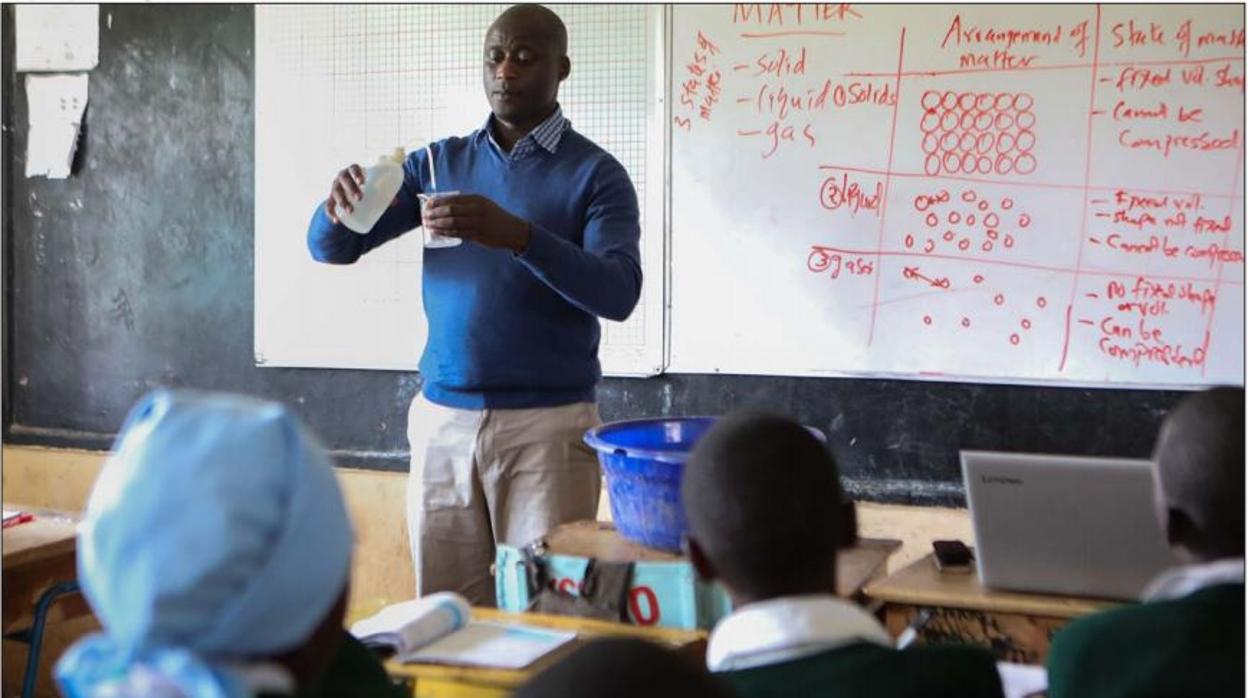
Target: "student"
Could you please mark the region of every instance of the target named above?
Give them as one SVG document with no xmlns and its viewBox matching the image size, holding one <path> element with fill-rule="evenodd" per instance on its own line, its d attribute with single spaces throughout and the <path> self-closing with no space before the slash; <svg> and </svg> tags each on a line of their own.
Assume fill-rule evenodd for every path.
<svg viewBox="0 0 1248 698">
<path fill-rule="evenodd" d="M 687 463 L 681 493 L 689 524 L 688 547 L 692 562 L 702 578 L 721 582 L 737 610 L 717 624 L 708 641 L 707 664 L 744 696 L 824 696 L 834 698 L 908 696 L 997 697 L 1003 691 L 992 656 L 978 649 L 952 646 L 922 646 L 896 651 L 883 627 L 864 610 L 835 596 L 835 563 L 843 518 L 840 513 L 841 492 L 836 464 L 821 442 L 802 426 L 781 417 L 744 414 L 723 418 L 697 443 Z"/>
<path fill-rule="evenodd" d="M 1104 698 L 1134 696 L 1243 696 L 1245 688 L 1244 561 L 1245 412 L 1243 388 L 1217 388 L 1186 397 L 1164 420 L 1153 455 L 1157 513 L 1173 552 L 1188 564 L 1163 573 L 1143 593 L 1144 604 L 1127 606 L 1076 620 L 1054 637 L 1048 659 L 1050 697 Z"/>
<path fill-rule="evenodd" d="M 327 456 L 311 434 L 280 404 L 223 394 L 159 390 L 144 397 L 130 413 L 91 494 L 78 539 L 78 573 L 83 592 L 104 629 L 75 643 L 58 662 L 54 673 L 63 693 L 71 698 L 114 696 L 180 696 L 207 698 L 265 695 L 372 697 L 401 697 L 375 657 L 343 629 L 353 536 L 338 485 Z"/>
<path fill-rule="evenodd" d="M 648 641 L 626 638 L 612 638 L 593 641 L 550 668 L 536 675 L 517 691 L 514 698 L 730 698 L 733 694 L 700 666 L 694 658 L 682 656 Z"/>
<path fill-rule="evenodd" d="M 365 236 L 340 224 L 337 212 L 351 209 L 364 178 L 358 164 L 340 171 L 309 225 L 308 243 L 313 259 L 344 265 L 418 226 L 465 241 L 456 247 L 425 252 L 422 294 L 429 332 L 419 367 L 424 382 L 407 415 L 411 458 L 407 516 L 418 596 L 444 590 L 460 592 L 475 605 L 495 605 L 492 565 L 497 542 L 524 546 L 559 524 L 595 517 L 602 480 L 596 456 L 581 440 L 585 431 L 601 424 L 595 398 L 599 364 L 600 317 L 622 322 L 640 300 L 641 283 L 639 202 L 627 171 L 615 158 L 573 128 L 558 104 L 558 89 L 572 69 L 565 25 L 553 11 L 538 5 L 516 5 L 503 12 L 486 31 L 481 49 L 483 87 L 492 111 L 479 131 L 433 143 L 433 164 L 424 148 L 411 154 L 405 164 L 405 181 L 391 208 Z M 417 195 L 435 192 L 433 182 L 462 194 L 437 198 L 421 212 Z"/>
</svg>

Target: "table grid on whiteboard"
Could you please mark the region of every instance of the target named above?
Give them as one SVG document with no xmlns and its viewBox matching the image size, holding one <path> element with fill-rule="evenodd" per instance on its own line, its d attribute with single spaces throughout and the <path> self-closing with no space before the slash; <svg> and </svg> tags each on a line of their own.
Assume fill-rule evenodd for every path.
<svg viewBox="0 0 1248 698">
<path fill-rule="evenodd" d="M 275 19 L 265 24 L 268 54 L 276 60 L 275 72 L 312 90 L 326 90 L 329 129 L 320 147 L 328 147 L 333 163 L 358 162 L 366 166 L 398 145 L 412 146 L 451 135 L 464 135 L 485 123 L 489 107 L 482 93 L 481 56 L 485 29 L 508 5 L 331 5 L 264 8 Z M 615 156 L 629 173 L 639 195 L 646 190 L 647 174 L 663 164 L 647 162 L 648 58 L 653 47 L 647 27 L 648 9 L 642 5 L 568 5 L 557 8 L 568 29 L 572 73 L 560 88 L 560 103 L 574 128 Z M 370 268 L 370 285 L 362 302 L 373 305 L 414 303 L 408 278 L 419 270 L 422 252 L 411 234 L 368 254 L 357 265 Z M 647 307 L 643 297 L 627 322 L 601 321 L 603 349 L 641 350 L 647 343 Z M 642 247 L 644 251 L 650 225 L 661 226 L 663 220 L 647 221 L 646 208 L 641 208 Z M 662 269 L 650 269 L 645 282 L 661 283 Z M 282 105 L 297 115 L 300 105 Z"/>
<path fill-rule="evenodd" d="M 936 180 L 945 179 L 972 183 L 1020 185 L 1018 181 L 1005 181 L 982 177 L 963 177 L 924 173 L 894 171 L 892 161 L 896 140 L 896 119 L 902 95 L 902 80 L 908 78 L 930 78 L 938 74 L 968 74 L 987 71 L 975 68 L 944 71 L 906 71 L 904 65 L 906 31 L 903 27 L 898 42 L 898 67 L 893 73 L 847 71 L 847 75 L 858 77 L 883 77 L 893 80 L 897 97 L 892 112 L 893 123 L 888 144 L 888 163 L 883 169 L 874 171 L 884 177 L 884 195 L 881 207 L 879 242 L 873 253 L 869 250 L 843 252 L 871 254 L 879 260 L 880 270 L 875 276 L 876 284 L 871 306 L 870 330 L 867 343 L 871 343 L 879 311 L 879 280 L 882 276 L 886 257 L 883 241 L 887 216 L 889 183 L 896 176 Z M 1082 190 L 1084 202 L 1083 227 L 1080 233 L 1081 240 L 1087 237 L 1087 223 L 1090 193 L 1094 190 L 1114 191 L 1118 188 L 1100 187 L 1090 184 L 1093 161 L 1093 119 L 1098 107 L 1096 95 L 1100 68 L 1101 6 L 1096 4 L 1092 57 L 1087 63 L 1045 67 L 1051 69 L 1091 71 L 1090 96 L 1087 106 L 1088 122 L 1085 138 L 1084 181 L 1061 183 L 1023 182 L 1023 186 Z M 1066 304 L 1066 317 L 1059 371 L 1066 365 L 1072 319 L 1079 279 L 1082 274 L 1113 275 L 1129 275 L 1124 273 L 1084 270 L 1081 263 L 1086 244 L 1079 244 L 1080 253 L 1073 267 L 1060 269 L 1072 276 L 1069 298 Z M 1195 193 L 1212 200 L 1229 199 L 1228 213 L 1234 213 L 1241 195 L 1240 176 L 1243 166 L 1244 145 L 1241 139 L 1228 191 L 1178 192 L 1173 189 L 1153 191 L 1158 194 Z M 1242 63 L 1244 56 L 1225 56 L 1201 61 L 1154 61 L 1149 64 L 1160 68 L 1232 61 Z M 1193 280 L 1213 284 L 1215 296 L 1224 282 L 1223 275 L 1225 261 L 1218 260 L 1213 278 L 1169 277 L 1181 281 Z M 1210 312 L 1207 319 L 1203 349 L 1207 358 L 1211 341 L 1214 313 Z M 886 255 L 893 258 L 921 258 L 930 256 L 919 252 L 910 253 L 893 251 Z M 1201 375 L 1205 376 L 1207 360 L 1201 364 Z M 849 169 L 838 165 L 829 165 L 828 169 Z M 1111 66 L 1136 65 L 1140 62 L 1126 64 L 1107 64 Z M 1132 187 L 1135 191 L 1152 191 L 1140 188 Z M 1154 274 L 1158 279 L 1166 276 Z"/>
<path fill-rule="evenodd" d="M 809 6 L 704 6 L 675 8 L 672 30 L 672 367 L 679 371 L 865 374 L 960 380 L 1190 386 L 1242 378 L 1244 39 L 1242 6 L 1088 5 L 1019 9 L 1002 5 L 860 6 L 823 11 Z M 730 323 L 706 325 L 700 318 L 726 302 L 736 310 Z M 738 291 L 732 280 L 746 270 L 773 283 Z M 761 173 L 757 188 L 733 180 L 736 169 Z M 735 227 L 767 236 L 707 234 Z"/>
</svg>

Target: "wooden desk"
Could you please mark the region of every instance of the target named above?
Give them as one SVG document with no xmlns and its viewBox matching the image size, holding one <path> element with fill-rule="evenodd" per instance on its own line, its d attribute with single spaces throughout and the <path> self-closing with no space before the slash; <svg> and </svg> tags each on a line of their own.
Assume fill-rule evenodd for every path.
<svg viewBox="0 0 1248 698">
<path fill-rule="evenodd" d="M 509 694 L 532 675 L 557 662 L 590 639 L 617 636 L 645 639 L 664 645 L 683 654 L 690 654 L 690 661 L 703 662 L 707 633 L 703 631 L 653 628 L 581 618 L 528 613 L 513 613 L 487 608 L 473 608 L 472 619 L 481 621 L 522 623 L 530 626 L 578 632 L 578 638 L 521 670 L 498 669 L 424 664 L 403 664 L 393 661 L 385 663 L 390 675 L 413 681 L 413 697 L 418 698 L 500 698 Z"/>
<path fill-rule="evenodd" d="M 868 597 L 882 603 L 885 625 L 894 638 L 900 635 L 923 608 L 932 615 L 918 635 L 921 640 L 934 643 L 960 643 L 986 646 L 1001 660 L 1029 664 L 1044 664 L 1053 634 L 1075 617 L 1108 609 L 1120 604 L 1103 600 L 995 591 L 982 587 L 974 570 L 969 574 L 943 574 L 937 570 L 930 554 L 882 580 L 867 585 L 864 591 Z"/>
<path fill-rule="evenodd" d="M 76 579 L 76 531 L 78 516 L 72 513 L 28 507 L 17 504 L 5 503 L 4 508 L 21 510 L 33 513 L 36 519 L 3 530 L 3 585 L 2 630 L 4 635 L 31 627 L 36 602 L 42 593 L 54 584 Z M 47 617 L 49 623 L 89 614 L 90 610 L 81 594 L 72 594 L 50 606 Z"/>
<path fill-rule="evenodd" d="M 646 547 L 625 539 L 610 522 L 594 521 L 579 521 L 558 526 L 544 537 L 546 551 L 555 554 L 592 558 L 608 562 L 679 562 L 688 559 L 683 555 Z M 883 576 L 890 556 L 903 545 L 900 540 L 861 538 L 852 547 L 839 552 L 837 564 L 837 592 L 841 597 L 862 601 L 861 591 L 867 583 Z"/>
<path fill-rule="evenodd" d="M 867 605 L 873 602 L 864 593 L 866 587 L 872 582 L 885 577 L 888 560 L 894 552 L 902 546 L 901 540 L 885 539 L 859 538 L 852 547 L 839 551 L 836 571 L 837 595 Z"/>
</svg>

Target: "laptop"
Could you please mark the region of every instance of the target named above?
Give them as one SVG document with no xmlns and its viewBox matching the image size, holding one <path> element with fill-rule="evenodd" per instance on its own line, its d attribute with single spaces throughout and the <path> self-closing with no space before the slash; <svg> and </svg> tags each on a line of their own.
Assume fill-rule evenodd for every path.
<svg viewBox="0 0 1248 698">
<path fill-rule="evenodd" d="M 975 535 L 978 573 L 982 585 L 993 589 L 1135 600 L 1155 575 L 1179 562 L 1170 553 L 1153 508 L 1153 484 L 1149 460 L 971 451 L 960 452 L 964 482 Z"/>
</svg>

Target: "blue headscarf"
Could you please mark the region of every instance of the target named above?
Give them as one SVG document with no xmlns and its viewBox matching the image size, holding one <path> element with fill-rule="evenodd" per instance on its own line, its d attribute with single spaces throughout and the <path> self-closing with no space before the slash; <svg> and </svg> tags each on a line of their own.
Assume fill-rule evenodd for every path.
<svg viewBox="0 0 1248 698">
<path fill-rule="evenodd" d="M 348 581 L 352 542 L 350 524 L 329 458 L 315 439 L 282 404 L 225 394 L 158 390 L 144 397 L 130 413 L 91 494 L 78 541 L 78 573 L 83 592 L 106 630 L 77 642 L 56 665 L 57 680 L 68 697 L 126 695 L 141 683 L 150 695 L 172 695 L 150 687 L 168 684 L 191 696 L 246 696 L 245 684 L 229 662 L 280 654 L 300 646 L 329 613 Z"/>
</svg>

